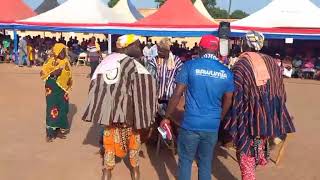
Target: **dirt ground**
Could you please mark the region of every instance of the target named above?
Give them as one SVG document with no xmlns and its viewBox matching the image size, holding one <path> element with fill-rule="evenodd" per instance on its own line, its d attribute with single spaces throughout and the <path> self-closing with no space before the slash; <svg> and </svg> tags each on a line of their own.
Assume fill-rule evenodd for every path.
<svg viewBox="0 0 320 180">
<path fill-rule="evenodd" d="M 89 123 L 82 122 L 80 118 L 83 106 L 86 101 L 89 81 L 86 77 L 89 71 L 88 67 L 79 67 L 73 68 L 74 78 L 74 85 L 70 98 L 71 102 L 70 109 L 71 132 L 65 140 L 58 139 L 51 144 L 45 143 L 45 104 L 44 85 L 39 76 L 40 68 L 19 68 L 9 64 L 0 64 L 0 180 L 101 180 L 101 160 L 98 154 L 97 139 L 97 132 L 98 128 Z M 315 81 L 293 80 L 286 81 L 289 110 L 295 118 L 297 133 L 291 136 L 283 158 L 278 167 L 271 163 L 265 167 L 258 167 L 257 172 L 257 180 L 268 180 L 272 179 L 279 180 L 320 180 L 320 155 L 320 144 L 318 139 L 320 135 L 320 122 L 319 101 L 320 83 Z M 176 157 L 172 157 L 170 153 L 163 148 L 158 157 L 155 153 L 155 145 L 142 146 L 145 158 L 141 158 L 141 180 L 169 180 L 173 179 L 177 167 Z M 239 170 L 236 162 L 234 152 L 217 148 L 212 174 L 214 179 L 225 180 L 232 180 L 241 179 Z M 125 163 L 119 161 L 112 176 L 114 180 L 130 180 L 130 173 Z M 193 167 L 193 179 L 197 179 L 197 168 Z"/>
</svg>

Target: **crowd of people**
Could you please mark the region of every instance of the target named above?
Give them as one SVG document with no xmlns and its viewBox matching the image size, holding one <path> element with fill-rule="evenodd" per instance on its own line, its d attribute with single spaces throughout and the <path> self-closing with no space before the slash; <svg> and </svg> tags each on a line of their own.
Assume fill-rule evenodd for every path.
<svg viewBox="0 0 320 180">
<path fill-rule="evenodd" d="M 106 179 L 112 179 L 112 171 L 116 165 L 115 157 L 123 158 L 128 155 L 131 166 L 131 176 L 133 180 L 140 180 L 139 154 L 143 141 L 149 138 L 153 129 L 158 129 L 165 142 L 177 141 L 177 150 L 179 158 L 177 175 L 179 180 L 190 180 L 193 160 L 197 162 L 199 180 L 211 180 L 212 162 L 214 148 L 219 140 L 226 147 L 231 144 L 237 151 L 237 155 L 243 180 L 255 180 L 255 170 L 258 165 L 266 165 L 269 160 L 271 142 L 277 138 L 284 141 L 288 133 L 295 133 L 295 128 L 290 115 L 286 107 L 286 93 L 284 87 L 282 74 L 285 61 L 279 64 L 277 59 L 260 52 L 264 43 L 264 36 L 260 32 L 251 31 L 242 40 L 242 51 L 229 70 L 227 62 L 219 57 L 219 38 L 212 35 L 203 36 L 200 42 L 190 51 L 194 53 L 190 60 L 184 61 L 176 54 L 188 49 L 171 42 L 170 38 L 164 38 L 154 45 L 149 40 L 145 46 L 140 42 L 139 37 L 131 34 L 118 37 L 115 52 L 105 57 L 100 61 L 100 46 L 93 37 L 87 45 L 87 49 L 98 62 L 92 68 L 91 81 L 87 100 L 82 117 L 84 121 L 100 124 L 101 130 L 99 139 L 103 161 L 103 174 Z M 47 142 L 53 142 L 56 137 L 65 138 L 70 127 L 67 120 L 69 97 L 70 90 L 73 84 L 70 61 L 68 57 L 68 46 L 63 42 L 53 44 L 52 53 L 45 62 L 41 71 L 41 78 L 45 81 L 46 99 L 47 103 L 46 118 Z M 183 96 L 185 100 L 185 109 L 184 116 L 181 121 L 176 119 L 174 111 Z"/>
<path fill-rule="evenodd" d="M 92 70 L 90 74 L 92 75 L 94 71 L 102 57 L 101 55 L 103 52 L 107 55 L 108 43 L 105 39 L 102 40 L 93 37 L 89 39 L 82 39 L 80 43 L 77 37 L 70 37 L 67 42 L 64 37 L 58 39 L 55 37 L 50 38 L 48 37 L 43 38 L 39 36 L 33 36 L 19 37 L 19 42 L 18 59 L 15 60 L 13 40 L 8 36 L 0 35 L 0 62 L 7 62 L 5 63 L 13 62 L 17 64 L 21 67 L 25 65 L 29 67 L 34 66 L 41 66 L 51 53 L 51 49 L 55 43 L 61 43 L 68 47 L 68 54 L 71 65 L 76 64 L 81 53 L 86 53 L 88 56 Z M 263 48 L 261 52 L 263 52 L 272 56 L 277 60 L 283 71 L 284 76 L 288 78 L 299 78 L 320 80 L 320 55 L 311 51 L 304 53 L 297 53 L 294 55 L 289 56 L 285 55 L 280 55 L 280 53 L 273 53 L 277 50 L 271 50 L 267 48 Z M 182 62 L 198 57 L 199 47 L 197 43 L 191 48 L 187 47 L 185 41 L 181 42 L 176 41 L 172 43 L 170 49 L 173 54 L 179 57 Z M 147 43 L 143 42 L 141 43 L 140 47 L 143 51 L 143 55 L 149 59 L 151 59 L 157 56 L 157 47 L 156 49 L 157 41 L 153 42 L 148 38 Z M 229 57 L 222 61 L 231 68 L 238 58 L 240 54 L 240 45 L 234 44 L 231 49 Z M 96 42 L 92 42 L 93 38 Z M 98 54 L 95 54 L 95 49 Z"/>
</svg>

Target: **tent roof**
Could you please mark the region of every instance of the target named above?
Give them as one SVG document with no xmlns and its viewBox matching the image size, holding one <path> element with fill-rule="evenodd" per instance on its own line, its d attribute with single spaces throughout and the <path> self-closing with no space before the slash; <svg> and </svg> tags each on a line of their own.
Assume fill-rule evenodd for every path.
<svg viewBox="0 0 320 180">
<path fill-rule="evenodd" d="M 55 8 L 60 5 L 57 0 L 44 0 L 43 3 L 42 3 L 37 7 L 35 11 L 37 14 L 41 14 Z"/>
<path fill-rule="evenodd" d="M 0 0 L 0 21 L 4 22 L 7 21 L 13 21 L 23 19 L 37 15 L 36 14 L 36 13 L 32 11 L 32 9 L 28 6 L 21 0 Z"/>
<path fill-rule="evenodd" d="M 193 5 L 191 1 L 192 0 L 167 0 L 160 8 L 158 11 L 151 15 L 134 23 L 136 25 L 154 27 L 208 27 L 216 25 L 216 24 L 212 22 L 201 14 Z"/>
<path fill-rule="evenodd" d="M 52 23 L 67 24 L 99 24 L 108 23 L 108 16 L 107 9 L 106 5 L 101 2 L 101 0 L 69 0 L 61 5 L 51 10 L 37 16 L 26 19 L 21 21 L 22 22 L 39 23 L 43 25 L 47 23 L 52 24 Z"/>
<path fill-rule="evenodd" d="M 312 28 L 320 28 L 320 23 L 319 19 L 320 15 L 320 9 L 309 0 L 273 0 L 269 5 L 247 17 L 238 21 L 231 23 L 235 26 L 260 27 L 279 27 Z"/>
<path fill-rule="evenodd" d="M 53 9 L 37 16 L 30 18 L 22 20 L 19 22 L 28 25 L 44 26 L 59 27 L 61 28 L 69 26 L 85 28 L 88 27 L 99 26 L 101 27 L 106 25 L 109 23 L 131 23 L 142 17 L 131 3 L 130 1 L 126 0 L 120 0 L 114 8 L 110 8 L 100 0 L 69 0 Z"/>
<path fill-rule="evenodd" d="M 209 13 L 203 3 L 202 0 L 196 0 L 194 4 L 195 8 L 204 16 L 209 19 L 209 20 L 214 22 L 217 23 L 214 19 Z"/>
<path fill-rule="evenodd" d="M 111 17 L 112 22 L 119 23 L 130 23 L 135 22 L 139 19 L 143 18 L 143 17 L 136 8 L 131 2 L 130 0 L 119 0 L 117 4 L 111 9 L 112 11 L 112 19 Z"/>
</svg>

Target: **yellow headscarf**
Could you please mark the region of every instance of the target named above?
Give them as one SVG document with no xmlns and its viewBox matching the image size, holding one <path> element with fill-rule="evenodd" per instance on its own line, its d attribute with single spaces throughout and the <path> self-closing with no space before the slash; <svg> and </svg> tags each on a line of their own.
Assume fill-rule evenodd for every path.
<svg viewBox="0 0 320 180">
<path fill-rule="evenodd" d="M 117 48 L 125 48 L 129 46 L 131 44 L 138 40 L 139 40 L 139 36 L 137 36 L 133 34 L 128 34 L 126 35 L 120 36 L 117 40 L 116 44 Z"/>
<path fill-rule="evenodd" d="M 61 74 L 57 79 L 56 81 L 59 87 L 61 87 L 64 91 L 68 92 L 71 88 L 72 84 L 72 79 L 71 66 L 68 58 L 66 57 L 65 59 L 61 60 L 59 59 L 58 61 L 57 57 L 61 52 L 64 49 L 66 49 L 66 46 L 64 44 L 60 43 L 56 43 L 52 49 L 53 53 L 54 56 L 49 58 L 45 63 L 42 68 L 41 73 L 41 79 L 45 81 L 49 78 L 50 74 L 56 70 L 60 69 L 61 67 L 62 71 Z"/>
</svg>

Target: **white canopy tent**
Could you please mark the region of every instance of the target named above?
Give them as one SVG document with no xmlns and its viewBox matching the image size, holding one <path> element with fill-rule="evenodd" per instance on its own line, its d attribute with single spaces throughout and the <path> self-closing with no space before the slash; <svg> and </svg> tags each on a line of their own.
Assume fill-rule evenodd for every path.
<svg viewBox="0 0 320 180">
<path fill-rule="evenodd" d="M 209 13 L 203 3 L 202 0 L 196 0 L 194 4 L 195 7 L 200 13 L 211 21 L 217 23 L 214 19 Z"/>
<path fill-rule="evenodd" d="M 101 0 L 69 0 L 53 9 L 37 16 L 32 17 L 21 21 L 22 22 L 39 23 L 39 25 L 47 23 L 76 24 L 103 24 L 109 22 L 108 18 L 109 16 L 107 7 L 103 4 Z"/>
<path fill-rule="evenodd" d="M 110 8 L 100 0 L 69 0 L 53 9 L 37 16 L 32 17 L 24 20 L 18 21 L 17 29 L 37 30 L 65 32 L 92 32 L 105 33 L 105 29 L 108 23 L 132 23 L 139 19 L 143 17 L 131 3 L 130 0 L 120 0 L 114 8 Z M 111 34 L 107 37 L 111 40 Z M 109 41 L 109 47 L 111 47 L 111 41 Z M 111 50 L 109 48 L 109 53 Z"/>
<path fill-rule="evenodd" d="M 119 0 L 117 4 L 111 9 L 112 11 L 112 15 L 111 20 L 112 18 L 112 22 L 121 23 L 132 23 L 142 18 L 144 18 L 143 17 L 136 8 L 131 2 L 130 0 Z"/>
<path fill-rule="evenodd" d="M 37 16 L 32 17 L 24 20 L 18 21 L 20 22 L 41 25 L 56 23 L 60 25 L 67 24 L 71 24 L 75 25 L 79 24 L 83 26 L 93 24 L 121 23 L 131 23 L 143 17 L 131 3 L 130 0 L 120 0 L 114 8 L 110 8 L 100 0 L 69 0 L 53 9 Z"/>
<path fill-rule="evenodd" d="M 231 23 L 233 26 L 256 27 L 271 28 L 276 27 L 299 28 L 320 28 L 320 9 L 309 0 L 273 0 L 269 5 L 247 17 L 238 21 Z"/>
</svg>

